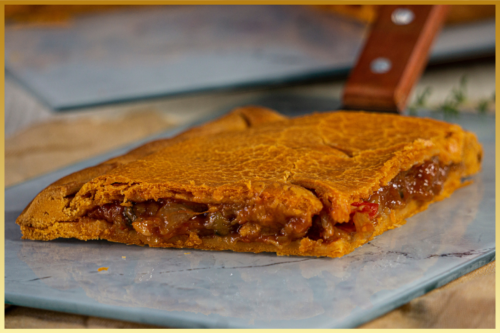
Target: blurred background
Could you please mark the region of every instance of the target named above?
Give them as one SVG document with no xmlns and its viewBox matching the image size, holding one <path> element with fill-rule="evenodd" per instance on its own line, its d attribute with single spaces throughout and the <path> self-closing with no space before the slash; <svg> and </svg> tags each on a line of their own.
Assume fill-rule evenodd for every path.
<svg viewBox="0 0 500 333">
<path fill-rule="evenodd" d="M 7 5 L 5 9 L 6 26 L 5 41 L 5 145 L 6 187 L 34 177 L 138 141 L 179 126 L 216 117 L 236 106 L 255 104 L 267 106 L 289 115 L 307 111 L 326 111 L 338 108 L 346 78 L 355 64 L 371 25 L 376 20 L 379 6 L 367 5 L 278 6 L 87 6 Z M 445 119 L 452 119 L 464 112 L 482 114 L 494 113 L 495 87 L 495 7 L 488 5 L 459 5 L 451 7 L 444 27 L 433 45 L 426 70 L 411 94 L 406 114 L 416 114 L 420 109 L 441 113 Z M 20 327 L 23 318 L 37 316 L 18 308 L 5 319 L 13 327 Z M 129 327 L 116 322 L 109 327 Z M 98 321 L 97 327 L 109 325 Z"/>
</svg>

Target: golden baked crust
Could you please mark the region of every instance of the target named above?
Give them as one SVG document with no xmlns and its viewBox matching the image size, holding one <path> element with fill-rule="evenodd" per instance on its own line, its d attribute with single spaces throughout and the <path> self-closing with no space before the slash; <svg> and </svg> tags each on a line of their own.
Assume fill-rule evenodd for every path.
<svg viewBox="0 0 500 333">
<path fill-rule="evenodd" d="M 45 240 L 61 237 L 72 237 L 84 240 L 93 239 L 105 239 L 122 243 L 163 247 L 187 247 L 212 250 L 230 250 L 246 252 L 270 251 L 282 255 L 304 255 L 337 257 L 347 253 L 385 231 L 403 224 L 405 218 L 425 209 L 430 203 L 444 198 L 461 186 L 461 178 L 476 173 L 480 168 L 482 149 L 474 134 L 465 131 L 456 125 L 429 119 L 359 112 L 337 112 L 316 114 L 288 119 L 271 110 L 259 107 L 238 108 L 223 118 L 185 132 L 173 138 L 154 141 L 121 156 L 65 177 L 46 188 L 26 208 L 17 220 L 23 233 L 23 238 Z M 218 207 L 224 205 L 247 207 L 259 211 L 259 218 L 262 225 L 273 225 L 273 217 L 282 216 L 310 221 L 321 213 L 333 223 L 347 223 L 352 220 L 353 203 L 363 202 L 402 172 L 435 158 L 443 165 L 461 166 L 450 170 L 441 192 L 426 202 L 411 202 L 403 209 L 379 214 L 369 235 L 330 242 L 302 237 L 285 244 L 270 242 L 241 242 L 229 237 L 200 237 L 194 230 L 183 237 L 168 239 L 145 237 L 134 230 L 110 231 L 107 221 L 86 216 L 97 207 L 118 202 L 123 206 L 131 206 L 135 203 L 172 199 Z"/>
</svg>

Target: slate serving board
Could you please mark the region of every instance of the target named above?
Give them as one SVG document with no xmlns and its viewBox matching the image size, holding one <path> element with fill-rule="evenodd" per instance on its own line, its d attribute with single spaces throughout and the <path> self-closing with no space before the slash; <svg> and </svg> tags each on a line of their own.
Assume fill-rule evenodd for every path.
<svg viewBox="0 0 500 333">
<path fill-rule="evenodd" d="M 23 240 L 15 220 L 19 213 L 40 190 L 62 176 L 120 154 L 132 147 L 127 147 L 6 189 L 5 244 L 5 303 L 174 327 L 324 328 L 355 327 L 381 315 L 433 289 L 441 286 L 493 260 L 495 256 L 495 123 L 493 116 L 462 114 L 457 118 L 449 119 L 476 133 L 485 150 L 483 172 L 473 177 L 474 183 L 455 192 L 450 198 L 432 205 L 428 210 L 413 217 L 402 227 L 388 232 L 342 258 L 277 257 L 273 254 L 256 254 L 139 247 L 100 241 L 57 240 L 49 242 Z M 443 118 L 440 114 L 420 111 L 419 115 Z M 179 132 L 180 128 L 160 135 L 169 136 Z M 107 271 L 98 272 L 99 267 L 110 267 Z M 301 114 L 300 110 L 294 109 L 290 113 Z"/>
</svg>

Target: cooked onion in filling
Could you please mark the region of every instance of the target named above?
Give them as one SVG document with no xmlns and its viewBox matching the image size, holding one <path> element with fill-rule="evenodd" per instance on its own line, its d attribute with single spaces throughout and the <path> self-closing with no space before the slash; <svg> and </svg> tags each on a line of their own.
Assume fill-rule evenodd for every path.
<svg viewBox="0 0 500 333">
<path fill-rule="evenodd" d="M 421 203 L 429 202 L 440 193 L 451 169 L 458 165 L 445 166 L 435 158 L 420 165 L 417 165 L 406 171 L 400 172 L 393 180 L 363 201 L 352 204 L 350 221 L 346 223 L 338 223 L 330 219 L 330 214 L 324 210 L 319 214 L 311 218 L 299 217 L 288 217 L 275 211 L 271 217 L 263 207 L 249 207 L 225 204 L 217 205 L 202 204 L 170 199 L 151 200 L 135 203 L 130 207 L 121 206 L 120 202 L 111 203 L 95 208 L 87 214 L 88 218 L 108 221 L 111 230 L 134 230 L 147 239 L 152 236 L 166 240 L 173 240 L 177 236 L 187 235 L 194 231 L 200 238 L 213 237 L 226 237 L 233 241 L 250 242 L 261 242 L 279 245 L 284 245 L 301 238 L 307 237 L 313 240 L 322 240 L 327 244 L 342 238 L 350 241 L 360 238 L 368 238 L 373 234 L 379 214 L 390 214 L 391 210 L 403 209 L 411 200 Z"/>
</svg>

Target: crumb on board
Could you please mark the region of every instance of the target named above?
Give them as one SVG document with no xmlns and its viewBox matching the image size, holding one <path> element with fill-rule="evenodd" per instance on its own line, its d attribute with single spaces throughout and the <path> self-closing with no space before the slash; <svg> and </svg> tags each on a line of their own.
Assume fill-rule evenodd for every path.
<svg viewBox="0 0 500 333">
<path fill-rule="evenodd" d="M 126 256 L 122 256 L 122 259 L 126 259 Z"/>
<path fill-rule="evenodd" d="M 191 253 L 189 252 L 187 252 L 183 254 L 185 254 L 186 255 Z"/>
<path fill-rule="evenodd" d="M 98 272 L 105 271 L 109 270 L 108 269 L 108 267 L 100 267 L 99 269 L 98 267 Z"/>
</svg>

